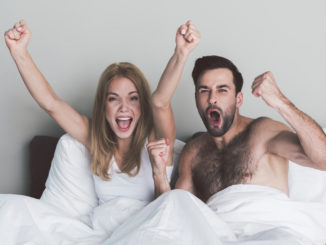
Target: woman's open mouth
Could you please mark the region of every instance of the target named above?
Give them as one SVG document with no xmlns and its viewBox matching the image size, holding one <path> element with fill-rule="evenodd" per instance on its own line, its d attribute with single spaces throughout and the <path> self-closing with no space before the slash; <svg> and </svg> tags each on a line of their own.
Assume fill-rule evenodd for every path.
<svg viewBox="0 0 326 245">
<path fill-rule="evenodd" d="M 120 117 L 116 119 L 117 124 L 120 131 L 125 132 L 129 130 L 131 124 L 133 119 L 130 117 Z"/>
</svg>

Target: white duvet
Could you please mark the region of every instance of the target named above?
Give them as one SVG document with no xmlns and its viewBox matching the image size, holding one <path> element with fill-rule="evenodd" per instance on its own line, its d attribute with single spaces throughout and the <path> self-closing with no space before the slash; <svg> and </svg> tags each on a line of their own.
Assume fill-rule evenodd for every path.
<svg viewBox="0 0 326 245">
<path fill-rule="evenodd" d="M 106 245 L 119 244 L 147 245 L 174 244 L 182 245 L 197 244 L 235 244 L 245 245 L 250 244 L 277 244 L 281 245 L 298 244 L 326 244 L 326 205 L 321 203 L 290 201 L 286 195 L 275 189 L 266 187 L 250 185 L 234 185 L 216 194 L 205 204 L 193 195 L 185 191 L 176 190 L 166 193 L 148 205 L 144 202 L 124 198 L 120 198 L 96 207 L 90 214 L 77 217 L 71 216 L 54 206 L 37 199 L 16 195 L 0 195 L 0 238 L 1 244 L 102 244 Z"/>
<path fill-rule="evenodd" d="M 44 201 L 25 196 L 15 195 L 0 195 L 0 244 L 8 245 L 15 244 L 25 244 L 31 245 L 37 244 L 48 245 L 57 244 L 63 245 L 74 244 L 99 244 L 110 236 L 113 230 L 119 225 L 128 217 L 132 216 L 135 212 L 142 209 L 146 204 L 145 202 L 124 198 L 120 198 L 99 206 L 94 209 L 90 214 L 77 217 L 72 216 L 53 205 L 49 204 Z"/>
<path fill-rule="evenodd" d="M 256 244 L 260 245 L 275 244 L 281 245 L 300 244 L 326 244 L 326 173 L 290 163 L 289 175 L 290 199 L 284 194 L 274 189 L 260 186 L 248 185 L 238 185 L 232 186 L 216 194 L 209 200 L 207 205 L 194 196 L 187 192 L 179 190 L 170 191 L 149 204 L 136 200 L 125 198 L 118 198 L 99 207 L 89 166 L 89 155 L 87 149 L 77 141 L 67 134 L 62 136 L 57 146 L 45 190 L 40 200 L 25 196 L 0 194 L 0 244 L 8 245 L 17 244 L 34 245 L 38 244 L 47 245 L 58 244 L 62 245 L 79 244 L 130 244 L 135 245 L 158 244 L 176 244 L 180 245 L 201 244 L 216 244 L 239 245 Z M 174 153 L 174 159 L 176 162 L 184 144 L 175 142 Z"/>
<path fill-rule="evenodd" d="M 130 244 L 136 245 L 159 244 L 176 244 L 180 245 L 199 244 L 276 244 L 280 245 L 299 244 L 317 244 L 326 245 L 326 205 L 321 203 L 291 201 L 285 194 L 273 188 L 251 185 L 234 185 L 216 194 L 205 204 L 193 195 L 185 191 L 177 190 L 166 193 L 143 209 L 137 214 L 129 219 L 116 229 L 110 238 L 103 243 L 123 245 Z"/>
</svg>

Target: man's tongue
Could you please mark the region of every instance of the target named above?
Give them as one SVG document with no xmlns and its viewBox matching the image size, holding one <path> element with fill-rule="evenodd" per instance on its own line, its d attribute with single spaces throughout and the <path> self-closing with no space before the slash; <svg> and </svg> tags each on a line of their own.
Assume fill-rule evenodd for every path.
<svg viewBox="0 0 326 245">
<path fill-rule="evenodd" d="M 128 129 L 131 123 L 131 122 L 130 118 L 129 120 L 119 120 L 118 118 L 117 123 L 120 129 Z"/>
<path fill-rule="evenodd" d="M 219 113 L 215 111 L 211 111 L 210 114 L 211 123 L 215 126 L 218 126 L 220 122 L 220 115 Z"/>
</svg>

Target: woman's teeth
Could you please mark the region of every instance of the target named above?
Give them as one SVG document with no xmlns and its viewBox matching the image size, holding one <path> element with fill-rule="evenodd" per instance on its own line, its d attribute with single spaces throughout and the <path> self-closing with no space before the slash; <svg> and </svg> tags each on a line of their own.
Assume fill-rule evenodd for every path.
<svg viewBox="0 0 326 245">
<path fill-rule="evenodd" d="M 120 129 L 128 129 L 132 121 L 132 118 L 126 117 L 120 117 L 122 118 L 117 118 L 116 121 Z"/>
</svg>

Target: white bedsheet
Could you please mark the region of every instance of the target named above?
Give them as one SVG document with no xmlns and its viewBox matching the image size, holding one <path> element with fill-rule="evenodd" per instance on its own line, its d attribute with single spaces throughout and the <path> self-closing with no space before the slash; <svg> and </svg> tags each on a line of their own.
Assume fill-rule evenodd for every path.
<svg viewBox="0 0 326 245">
<path fill-rule="evenodd" d="M 326 205 L 322 203 L 292 201 L 281 192 L 272 188 L 250 185 L 234 185 L 214 195 L 206 204 L 188 192 L 180 190 L 174 190 L 164 194 L 149 204 L 136 200 L 120 198 L 97 207 L 88 215 L 76 217 L 72 216 L 55 206 L 34 198 L 17 195 L 0 195 L 0 242 L 7 245 L 16 244 L 59 244 L 63 245 L 72 244 L 134 245 L 165 244 L 176 244 L 181 245 L 200 244 L 211 245 L 209 244 L 238 245 L 257 244 L 261 245 L 274 244 L 282 245 L 299 244 L 307 245 L 311 244 L 326 245 Z"/>
<path fill-rule="evenodd" d="M 293 244 L 315 244 L 326 245 L 326 205 L 322 203 L 307 203 L 289 200 L 287 196 L 281 192 L 272 188 L 252 185 L 236 185 L 228 188 L 211 197 L 207 205 L 191 194 L 185 191 L 177 190 L 166 193 L 147 206 L 116 229 L 110 238 L 102 244 L 115 244 L 123 245 L 176 244 L 181 245 L 198 244 L 259 244 L 263 245 L 268 244 L 288 245 Z"/>
<path fill-rule="evenodd" d="M 38 244 L 47 245 L 89 244 L 90 245 L 99 244 L 110 236 L 113 230 L 127 218 L 131 216 L 137 211 L 144 207 L 147 203 L 135 200 L 124 198 L 116 199 L 110 202 L 97 207 L 88 215 L 77 217 L 72 216 L 53 205 L 49 204 L 44 201 L 25 196 L 17 195 L 0 195 L 0 244 L 12 245 L 17 244 L 34 245 Z"/>
</svg>

